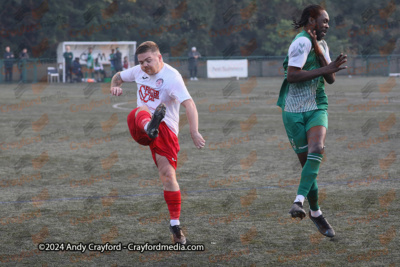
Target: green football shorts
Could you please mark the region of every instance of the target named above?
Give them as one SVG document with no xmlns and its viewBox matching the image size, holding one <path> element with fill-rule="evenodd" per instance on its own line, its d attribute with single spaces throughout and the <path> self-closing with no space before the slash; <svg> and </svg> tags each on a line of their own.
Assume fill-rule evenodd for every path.
<svg viewBox="0 0 400 267">
<path fill-rule="evenodd" d="M 328 130 L 328 112 L 325 110 L 319 109 L 306 112 L 299 113 L 295 113 L 282 111 L 282 116 L 284 125 L 290 142 L 296 154 L 302 153 L 308 151 L 307 132 L 309 129 L 315 126 L 323 126 Z"/>
</svg>

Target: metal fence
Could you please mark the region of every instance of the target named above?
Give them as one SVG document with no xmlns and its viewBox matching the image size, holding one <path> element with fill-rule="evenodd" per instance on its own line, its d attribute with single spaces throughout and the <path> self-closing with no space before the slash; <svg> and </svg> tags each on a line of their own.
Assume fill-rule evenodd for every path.
<svg viewBox="0 0 400 267">
<path fill-rule="evenodd" d="M 400 55 L 391 55 L 385 56 L 378 55 L 360 56 L 348 56 L 347 64 L 348 68 L 339 72 L 338 75 L 365 76 L 387 76 L 391 73 L 400 73 Z M 285 58 L 284 56 L 271 56 L 269 57 L 246 57 L 248 61 L 248 74 L 251 78 L 253 76 L 260 77 L 276 77 L 284 75 L 284 70 L 282 64 Z M 177 57 L 172 57 L 170 58 L 165 58 L 165 62 L 166 62 L 179 70 L 184 77 L 189 77 L 188 62 L 187 58 Z M 206 58 L 200 58 L 198 65 L 198 77 L 203 78 L 207 78 L 207 60 L 219 60 L 223 59 L 227 60 L 232 59 L 244 59 L 245 57 L 232 57 L 227 58 L 219 57 L 210 57 Z"/>
<path fill-rule="evenodd" d="M 338 75 L 365 76 L 387 76 L 391 73 L 400 73 L 400 55 L 371 55 L 367 56 L 348 56 L 347 69 L 339 72 Z M 285 57 L 281 56 L 271 56 L 233 57 L 204 57 L 199 59 L 198 64 L 198 73 L 197 77 L 202 78 L 207 78 L 207 60 L 248 59 L 248 73 L 250 77 L 254 76 L 259 77 L 282 77 L 284 73 L 282 64 Z M 47 67 L 56 67 L 60 75 L 60 80 L 62 80 L 62 70 L 60 64 L 57 64 L 56 58 L 34 58 L 23 61 L 14 60 L 13 69 L 12 82 L 17 82 L 21 81 L 31 83 L 35 83 L 41 81 L 47 81 Z M 183 77 L 189 77 L 188 60 L 186 57 L 169 57 L 164 55 L 164 61 L 177 69 L 181 73 Z M 0 60 L 0 83 L 5 83 L 5 71 L 4 60 Z M 112 75 L 109 64 L 104 66 L 107 77 Z M 85 76 L 86 68 L 83 64 L 82 70 Z"/>
<path fill-rule="evenodd" d="M 48 76 L 48 67 L 55 67 L 59 74 L 59 80 L 62 81 L 63 72 L 61 63 L 57 63 L 57 58 L 32 58 L 24 61 L 15 60 L 12 69 L 12 82 L 23 82 L 28 83 L 47 82 Z M 5 83 L 5 69 L 4 60 L 0 60 L 0 83 Z M 107 78 L 111 76 L 111 70 L 110 65 L 103 65 L 104 69 L 107 74 Z M 88 74 L 87 70 L 86 65 L 81 65 L 82 70 L 84 77 Z"/>
<path fill-rule="evenodd" d="M 22 81 L 24 82 L 35 83 L 42 80 L 47 82 L 47 67 L 54 67 L 58 68 L 56 61 L 56 58 L 32 58 L 21 61 L 17 60 L 13 60 L 12 71 L 12 82 L 17 82 Z M 0 60 L 0 82 L 3 83 L 5 82 L 6 69 L 4 60 Z"/>
</svg>

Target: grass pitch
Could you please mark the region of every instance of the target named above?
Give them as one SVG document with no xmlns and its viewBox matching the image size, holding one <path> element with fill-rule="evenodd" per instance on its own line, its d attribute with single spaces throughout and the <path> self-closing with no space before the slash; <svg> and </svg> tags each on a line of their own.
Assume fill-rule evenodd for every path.
<svg viewBox="0 0 400 267">
<path fill-rule="evenodd" d="M 280 109 L 275 105 L 282 79 L 274 78 L 251 78 L 247 80 L 206 80 L 185 82 L 199 110 L 199 129 L 207 141 L 205 149 L 197 150 L 192 143 L 186 118 L 182 107 L 179 139 L 181 147 L 177 172 L 183 199 L 181 222 L 187 237 L 193 244 L 205 244 L 205 252 L 87 252 L 40 252 L 37 245 L 44 242 L 97 243 L 171 243 L 168 213 L 157 171 L 147 147 L 141 147 L 131 139 L 126 122 L 127 115 L 136 105 L 136 84 L 124 84 L 124 94 L 119 97 L 110 97 L 107 84 L 51 84 L 1 85 L 1 123 L 0 216 L 0 262 L 7 265 L 52 266 L 135 266 L 350 266 L 396 266 L 400 259 L 399 221 L 400 207 L 399 173 L 400 129 L 399 118 L 400 87 L 396 78 L 377 77 L 349 78 L 340 75 L 334 84 L 325 86 L 329 101 L 329 127 L 326 142 L 326 153 L 318 178 L 321 208 L 338 235 L 332 239 L 322 237 L 308 217 L 301 221 L 292 220 L 288 213 L 297 190 L 301 167 L 288 141 L 282 122 Z"/>
</svg>

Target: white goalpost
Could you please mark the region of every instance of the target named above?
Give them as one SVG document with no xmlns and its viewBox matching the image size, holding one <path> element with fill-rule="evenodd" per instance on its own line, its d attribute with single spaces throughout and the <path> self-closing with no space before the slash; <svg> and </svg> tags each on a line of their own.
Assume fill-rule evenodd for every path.
<svg viewBox="0 0 400 267">
<path fill-rule="evenodd" d="M 110 41 L 98 42 L 90 42 L 66 41 L 58 44 L 57 51 L 57 65 L 62 66 L 63 80 L 64 84 L 66 81 L 66 75 L 65 60 L 63 56 L 64 52 L 66 52 L 66 46 L 70 46 L 73 54 L 73 60 L 78 57 L 81 65 L 86 67 L 86 60 L 88 52 L 90 46 L 92 50 L 93 59 L 98 58 L 100 62 L 104 65 L 110 65 L 109 56 L 111 53 L 111 49 L 115 49 L 118 47 L 122 55 L 122 63 L 124 57 L 128 56 L 129 67 L 135 66 L 135 61 L 136 41 L 122 41 L 114 42 Z"/>
</svg>

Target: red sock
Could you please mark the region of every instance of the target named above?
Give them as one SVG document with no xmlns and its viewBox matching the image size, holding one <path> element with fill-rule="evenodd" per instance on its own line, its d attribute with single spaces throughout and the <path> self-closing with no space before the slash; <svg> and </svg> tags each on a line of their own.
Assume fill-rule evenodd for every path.
<svg viewBox="0 0 400 267">
<path fill-rule="evenodd" d="M 179 220 L 181 207 L 181 192 L 179 191 L 164 191 L 164 197 L 169 209 L 170 217 L 171 220 Z"/>
<path fill-rule="evenodd" d="M 147 111 L 141 110 L 143 111 L 138 112 L 136 116 L 136 120 L 137 124 L 143 132 L 144 130 L 145 132 L 144 128 L 147 123 L 150 122 L 151 118 L 151 116 Z"/>
</svg>

